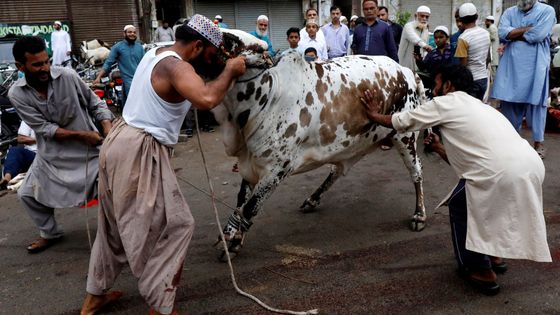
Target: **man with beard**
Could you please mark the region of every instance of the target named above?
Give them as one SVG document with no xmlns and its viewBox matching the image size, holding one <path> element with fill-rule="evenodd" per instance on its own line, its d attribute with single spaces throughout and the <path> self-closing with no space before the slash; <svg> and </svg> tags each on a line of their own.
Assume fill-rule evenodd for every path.
<svg viewBox="0 0 560 315">
<path fill-rule="evenodd" d="M 136 28 L 132 25 L 126 25 L 124 28 L 124 39 L 113 46 L 108 57 L 93 83 L 98 84 L 102 77 L 109 74 L 113 65 L 117 63 L 123 80 L 124 92 L 124 101 L 125 103 L 129 93 L 135 71 L 142 58 L 144 55 L 144 50 L 141 44 L 137 41 Z"/>
<path fill-rule="evenodd" d="M 398 56 L 399 64 L 414 71 L 418 71 L 415 61 L 414 54 L 415 46 L 420 50 L 420 54 L 423 59 L 428 52 L 432 51 L 432 47 L 427 44 L 429 35 L 428 22 L 431 12 L 429 7 L 423 5 L 418 7 L 415 16 L 415 20 L 405 24 L 399 46 Z"/>
<path fill-rule="evenodd" d="M 175 39 L 174 33 L 172 29 L 169 27 L 169 23 L 167 21 L 163 21 L 162 26 L 161 26 L 156 29 L 156 33 L 155 40 L 157 42 L 163 42 L 174 41 Z"/>
<path fill-rule="evenodd" d="M 532 132 L 534 150 L 535 149 L 543 159 L 546 153 L 543 146 L 547 107 L 547 98 L 549 94 L 550 36 L 552 28 L 556 22 L 555 12 L 552 7 L 534 0 L 519 0 L 517 6 L 509 7 L 501 16 L 498 28 L 499 36 L 506 44 L 496 75 L 491 97 L 502 101 L 500 107 L 502 112 L 519 132 L 524 117 Z"/>
<path fill-rule="evenodd" d="M 59 21 L 54 21 L 54 27 L 55 31 L 51 35 L 51 45 L 53 54 L 52 57 L 52 64 L 59 66 L 66 61 L 70 59 L 71 51 L 71 42 L 70 35 L 66 31 L 62 30 L 62 23 Z M 69 61 L 66 65 L 66 67 L 71 68 L 71 64 Z"/>
<path fill-rule="evenodd" d="M 265 15 L 260 15 L 257 19 L 255 31 L 250 32 L 250 34 L 267 43 L 268 47 L 268 52 L 271 57 L 275 55 L 273 49 L 272 44 L 268 35 L 268 23 L 269 21 L 267 16 Z"/>
<path fill-rule="evenodd" d="M 92 198 L 95 193 L 99 151 L 97 147 L 103 139 L 93 122 L 98 122 L 102 127 L 102 134 L 106 136 L 111 127 L 112 114 L 105 105 L 79 77 L 75 71 L 60 67 L 51 67 L 43 38 L 37 37 L 23 37 L 13 45 L 13 54 L 19 71 L 25 73 L 25 77 L 18 80 L 9 90 L 9 98 L 22 119 L 35 133 L 37 145 L 37 153 L 22 186 L 18 191 L 18 196 L 24 207 L 40 231 L 40 238 L 26 248 L 31 254 L 42 251 L 61 239 L 63 232 L 56 222 L 54 215 L 54 208 L 67 208 L 82 205 L 85 197 Z"/>
<path fill-rule="evenodd" d="M 218 26 L 208 19 L 200 15 L 194 15 L 188 23 L 177 28 L 175 45 L 167 48 L 155 48 L 147 52 L 138 67 L 138 73 L 134 78 L 129 97 L 129 102 L 123 113 L 122 119 L 117 122 L 104 142 L 100 156 L 99 197 L 100 204 L 97 236 L 92 250 L 87 285 L 87 295 L 80 314 L 93 314 L 106 304 L 119 298 L 123 293 L 116 291 L 108 292 L 124 266 L 128 264 L 133 274 L 138 280 L 139 291 L 151 308 L 150 314 L 178 314 L 174 309 L 174 301 L 188 247 L 194 228 L 194 221 L 188 206 L 182 194 L 170 161 L 172 146 L 177 143 L 180 127 L 191 104 L 200 109 L 208 110 L 220 104 L 234 79 L 245 72 L 245 58 L 241 57 L 228 60 L 225 66 L 218 61 L 217 54 L 222 43 L 222 34 Z M 206 73 L 211 76 L 217 74 L 205 72 L 216 68 L 219 74 L 215 80 L 206 82 L 196 73 Z"/>
<path fill-rule="evenodd" d="M 434 99 L 413 110 L 393 115 L 382 115 L 390 111 L 377 102 L 369 90 L 365 92 L 364 102 L 369 119 L 373 122 L 400 132 L 408 132 L 439 126 L 445 147 L 435 134 L 431 134 L 424 142 L 443 158 L 453 168 L 460 180 L 456 187 L 444 200 L 449 207 L 453 244 L 460 274 L 470 284 L 484 294 L 494 295 L 499 292 L 496 273 L 506 272 L 508 265 L 500 258 L 525 259 L 541 262 L 552 262 L 547 242 L 546 227 L 543 212 L 542 185 L 545 174 L 545 168 L 540 158 L 527 141 L 520 136 L 503 115 L 493 108 L 466 93 L 472 85 L 473 77 L 469 70 L 460 65 L 448 65 L 439 69 L 435 77 Z"/>
</svg>

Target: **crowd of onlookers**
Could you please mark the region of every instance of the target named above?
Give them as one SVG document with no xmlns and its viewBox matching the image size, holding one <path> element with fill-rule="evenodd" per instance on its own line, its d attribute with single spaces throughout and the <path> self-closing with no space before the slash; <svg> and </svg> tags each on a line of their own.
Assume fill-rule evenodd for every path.
<svg viewBox="0 0 560 315">
<path fill-rule="evenodd" d="M 341 15 L 341 8 L 333 5 L 330 9 L 330 22 L 320 25 L 315 8 L 306 9 L 304 28 L 292 27 L 285 33 L 290 48 L 280 52 L 275 51 L 268 32 L 269 18 L 264 15 L 258 16 L 255 29 L 251 34 L 267 43 L 269 54 L 274 55 L 298 51 L 309 61 L 321 61 L 353 54 L 386 56 L 416 72 L 428 89 L 432 87 L 433 74 L 441 65 L 460 64 L 468 68 L 472 74 L 474 81 L 470 90 L 471 95 L 496 107 L 512 122 L 513 126 L 519 130 L 524 119 L 532 131 L 535 150 L 544 158 L 545 153 L 543 144 L 549 91 L 548 77 L 550 61 L 550 33 L 556 22 L 554 8 L 534 0 L 525 0 L 504 11 L 497 27 L 494 16 L 487 16 L 482 20 L 474 3 L 466 3 L 455 9 L 455 20 L 458 31 L 452 34 L 446 26 L 438 25 L 432 28 L 429 24 L 431 9 L 425 5 L 418 6 L 412 20 L 402 25 L 388 19 L 390 14 L 388 7 L 378 6 L 377 0 L 364 0 L 362 4 L 363 17 L 353 16 L 349 19 Z"/>
</svg>

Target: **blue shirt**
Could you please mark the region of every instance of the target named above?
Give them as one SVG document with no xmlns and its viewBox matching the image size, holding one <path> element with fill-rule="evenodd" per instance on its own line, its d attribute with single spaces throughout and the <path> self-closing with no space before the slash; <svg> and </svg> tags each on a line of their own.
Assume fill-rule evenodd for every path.
<svg viewBox="0 0 560 315">
<path fill-rule="evenodd" d="M 452 63 L 453 55 L 450 45 L 446 45 L 444 49 L 443 54 L 439 49 L 435 48 L 424 57 L 423 61 L 423 65 L 421 68 L 431 72 L 435 71 L 440 66 Z"/>
<path fill-rule="evenodd" d="M 356 54 L 371 55 L 380 55 L 387 56 L 398 62 L 398 56 L 396 46 L 391 28 L 388 24 L 382 21 L 376 20 L 372 25 L 362 24 L 355 27 L 353 38 L 352 49 Z"/>
<path fill-rule="evenodd" d="M 547 106 L 549 78 L 550 52 L 550 33 L 556 21 L 555 12 L 551 6 L 542 3 L 536 2 L 530 11 L 524 13 L 515 6 L 508 8 L 501 17 L 498 29 L 499 37 L 507 43 L 497 71 L 491 97 L 501 100 L 518 103 L 526 103 L 539 106 Z M 511 41 L 507 39 L 507 35 L 516 28 L 525 27 L 530 25 L 534 26 L 523 35 L 526 41 L 517 40 Z"/>
<path fill-rule="evenodd" d="M 118 63 L 118 67 L 124 82 L 125 95 L 128 95 L 134 74 L 137 67 L 144 55 L 144 50 L 141 44 L 138 41 L 131 45 L 125 40 L 121 40 L 112 47 L 108 57 L 103 65 L 103 69 L 108 73 L 110 72 L 110 68 L 114 63 Z"/>
<path fill-rule="evenodd" d="M 265 41 L 268 45 L 268 50 L 271 57 L 274 56 L 274 52 L 272 46 L 272 44 L 268 35 L 262 36 L 258 35 L 256 31 L 253 31 L 249 33 L 261 40 Z"/>
<path fill-rule="evenodd" d="M 459 38 L 462 33 L 462 31 L 458 31 L 452 35 L 450 39 L 450 45 L 452 56 L 454 56 L 457 47 L 458 41 Z M 458 64 L 460 63 L 459 58 L 457 58 L 453 57 L 452 62 L 454 64 Z"/>
<path fill-rule="evenodd" d="M 327 24 L 321 28 L 324 35 L 327 46 L 328 52 L 328 58 L 331 59 L 337 57 L 345 56 L 347 53 L 349 40 L 349 36 L 350 36 L 348 27 L 344 24 L 340 24 L 336 29 L 331 22 Z"/>
</svg>

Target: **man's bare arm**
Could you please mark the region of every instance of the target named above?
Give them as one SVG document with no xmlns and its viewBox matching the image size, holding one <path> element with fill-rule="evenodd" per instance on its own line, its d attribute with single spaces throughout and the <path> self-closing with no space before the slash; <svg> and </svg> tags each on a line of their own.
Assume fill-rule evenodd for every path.
<svg viewBox="0 0 560 315">
<path fill-rule="evenodd" d="M 18 133 L 17 140 L 17 141 L 19 144 L 30 145 L 36 144 L 36 140 L 35 139 L 25 135 L 19 134 Z"/>
<path fill-rule="evenodd" d="M 364 93 L 364 97 L 360 99 L 364 105 L 366 110 L 366 114 L 370 120 L 376 123 L 385 127 L 394 129 L 392 122 L 392 115 L 385 115 L 381 114 L 382 108 L 382 104 L 374 99 L 372 94 L 370 90 L 366 90 Z"/>
<path fill-rule="evenodd" d="M 509 33 L 508 34 L 506 38 L 509 40 L 524 40 L 523 35 L 532 28 L 530 27 L 524 27 L 520 28 L 517 28 L 513 30 Z"/>
<path fill-rule="evenodd" d="M 107 136 L 109 132 L 112 127 L 112 122 L 109 120 L 101 120 L 100 123 L 103 129 L 103 136 Z"/>
<path fill-rule="evenodd" d="M 58 141 L 71 140 L 78 140 L 83 142 L 86 144 L 94 146 L 102 143 L 103 138 L 98 132 L 92 131 L 78 131 L 65 129 L 59 127 L 56 131 L 54 135 L 54 139 Z"/>
<path fill-rule="evenodd" d="M 176 64 L 171 74 L 171 82 L 177 92 L 187 99 L 197 108 L 203 110 L 209 110 L 220 104 L 224 98 L 232 81 L 237 77 L 245 72 L 245 57 L 237 57 L 227 61 L 225 69 L 222 72 L 215 80 L 208 82 L 204 82 L 202 78 L 198 75 L 190 64 L 181 62 Z"/>
</svg>

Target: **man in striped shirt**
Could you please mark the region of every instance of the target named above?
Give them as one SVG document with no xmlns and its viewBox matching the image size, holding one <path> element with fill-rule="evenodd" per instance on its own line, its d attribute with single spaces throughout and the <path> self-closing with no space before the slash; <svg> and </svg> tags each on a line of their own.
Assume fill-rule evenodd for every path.
<svg viewBox="0 0 560 315">
<path fill-rule="evenodd" d="M 459 7 L 459 14 L 460 20 L 464 28 L 464 32 L 460 35 L 455 53 L 455 57 L 459 59 L 461 65 L 465 66 L 471 71 L 474 80 L 470 95 L 482 100 L 487 88 L 488 73 L 487 68 L 490 44 L 490 39 L 487 31 L 476 25 L 478 16 L 476 7 L 471 3 L 465 3 Z"/>
</svg>

